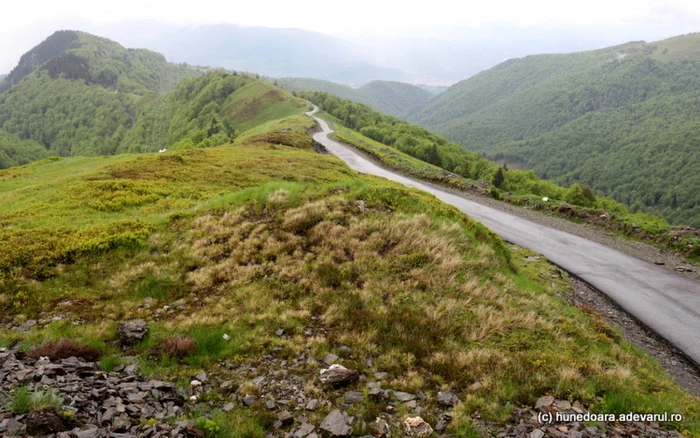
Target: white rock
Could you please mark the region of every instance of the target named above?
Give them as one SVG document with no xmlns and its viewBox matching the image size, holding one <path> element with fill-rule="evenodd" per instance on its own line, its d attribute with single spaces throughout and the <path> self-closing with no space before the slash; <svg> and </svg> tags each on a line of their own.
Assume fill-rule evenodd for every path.
<svg viewBox="0 0 700 438">
<path fill-rule="evenodd" d="M 544 202 L 548 202 L 549 200 L 549 198 L 547 197 L 543 197 L 542 200 Z"/>
<path fill-rule="evenodd" d="M 409 417 L 404 421 L 404 425 L 407 435 L 414 437 L 422 437 L 427 436 L 433 433 L 432 427 L 424 420 L 420 417 Z"/>
<path fill-rule="evenodd" d="M 190 384 L 191 387 L 200 387 L 202 386 L 202 382 L 198 380 L 192 380 Z"/>
<path fill-rule="evenodd" d="M 231 339 L 229 335 L 227 334 L 225 334 L 222 336 L 225 341 L 229 341 Z"/>
<path fill-rule="evenodd" d="M 190 401 L 194 402 L 198 400 L 198 397 L 196 395 L 192 395 L 189 399 Z"/>
</svg>

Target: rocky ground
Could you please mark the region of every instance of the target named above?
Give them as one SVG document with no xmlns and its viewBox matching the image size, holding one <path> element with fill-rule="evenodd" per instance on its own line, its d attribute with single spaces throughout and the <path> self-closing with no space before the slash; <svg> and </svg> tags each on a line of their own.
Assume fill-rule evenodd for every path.
<svg viewBox="0 0 700 438">
<path fill-rule="evenodd" d="M 459 404 L 461 395 L 456 391 L 440 391 L 438 387 L 409 392 L 392 388 L 391 376 L 376 367 L 371 358 L 356 358 L 351 349 L 341 346 L 321 357 L 314 357 L 309 350 L 304 350 L 291 357 L 281 348 L 246 364 L 221 363 L 208 373 L 201 372 L 191 377 L 186 388 L 140 375 L 137 358 L 128 357 L 110 373 L 98 371 L 96 364 L 73 357 L 52 361 L 45 357 L 33 359 L 17 348 L 0 350 L 0 431 L 1 436 L 105 437 L 204 437 L 206 432 L 195 425 L 193 412 L 248 410 L 264 412 L 271 418 L 268 437 L 318 438 L 323 437 L 411 437 L 444 436 L 453 418 L 453 408 Z M 484 422 L 476 411 L 470 420 L 472 429 L 486 436 L 541 438 L 545 436 L 578 438 L 612 436 L 676 437 L 677 433 L 663 430 L 655 423 L 628 422 L 586 423 L 571 421 L 554 421 L 543 424 L 540 414 L 573 413 L 584 414 L 589 411 L 585 405 L 544 395 L 532 406 L 518 406 L 506 426 Z M 9 401 L 21 386 L 35 392 L 54 392 L 61 401 L 60 406 L 49 406 L 25 413 L 12 413 Z M 122 324 L 119 331 L 122 343 L 129 344 L 137 341 L 148 333 L 143 320 Z M 321 323 L 304 331 L 307 337 L 324 335 Z M 361 360 L 370 373 L 361 373 L 351 368 Z M 478 392 L 480 383 L 476 381 L 469 390 Z M 276 335 L 284 338 L 285 332 L 280 329 Z"/>
</svg>

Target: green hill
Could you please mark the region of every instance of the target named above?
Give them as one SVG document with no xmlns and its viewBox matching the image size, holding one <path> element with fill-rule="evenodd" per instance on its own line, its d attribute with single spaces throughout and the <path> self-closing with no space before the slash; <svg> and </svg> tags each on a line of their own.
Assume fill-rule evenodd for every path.
<svg viewBox="0 0 700 438">
<path fill-rule="evenodd" d="M 562 55 L 540 55 L 510 60 L 457 84 L 407 116 L 409 120 L 429 128 L 470 149 L 482 153 L 491 158 L 524 165 L 542 177 L 566 185 L 576 181 L 592 185 L 597 192 L 632 206 L 633 210 L 654 213 L 677 223 L 700 226 L 700 149 L 696 134 L 700 122 L 694 115 L 699 109 L 700 34 L 691 34 L 653 43 L 635 42 L 600 50 Z"/>
<path fill-rule="evenodd" d="M 190 435 L 223 437 L 285 437 L 301 424 L 279 424 L 264 402 L 281 402 L 293 384 L 294 404 L 302 409 L 313 399 L 319 406 L 303 414 L 316 428 L 333 409 L 346 409 L 367 421 L 352 423 L 352 436 L 368 435 L 388 401 L 362 396 L 348 409 L 343 393 L 369 391 L 363 379 L 339 390 L 318 381 L 327 354 L 344 355 L 343 366 L 368 376 L 383 372 L 382 389 L 427 395 L 415 401 L 424 419 L 434 426 L 447 413 L 452 419 L 445 432 L 455 436 L 478 436 L 483 424 L 501 430 L 521 406 L 532 406 L 543 394 L 576 401 L 597 412 L 623 412 L 680 412 L 684 420 L 663 426 L 698 433 L 698 399 L 677 387 L 661 368 L 599 317 L 570 304 L 560 295 L 573 293 L 568 276 L 531 253 L 504 243 L 486 228 L 429 195 L 380 178 L 356 174 L 336 157 L 314 153 L 309 136 L 299 132 L 307 146 L 289 146 L 279 137 L 293 134 L 274 130 L 234 145 L 153 154 L 52 158 L 0 171 L 0 304 L 0 347 L 26 351 L 38 348 L 58 354 L 52 342 L 69 340 L 99 357 L 99 367 L 111 379 L 132 363 L 129 381 L 138 386 L 154 380 L 175 384 L 178 396 L 162 419 L 140 409 L 133 395 L 122 418 L 134 419 L 127 427 L 116 422 L 101 422 L 102 428 L 143 432 L 191 420 Z M 43 409 L 55 380 L 15 379 L 0 394 L 0 415 L 29 422 L 23 410 Z M 139 318 L 149 326 L 145 339 L 122 350 L 117 329 L 121 322 Z M 397 402 L 397 414 L 385 417 L 393 437 L 404 433 L 403 421 L 416 411 Z M 51 406 L 90 424 L 94 415 L 81 404 L 66 405 L 59 397 Z M 438 392 L 456 391 L 462 401 L 449 411 L 438 403 Z M 28 332 L 9 330 L 29 320 L 37 322 Z M 23 392 L 37 404 L 21 404 L 18 400 Z M 89 371 L 81 364 L 81 375 L 97 381 Z M 231 402 L 254 394 L 253 403 Z M 287 126 L 297 114 L 276 122 Z M 82 397 L 78 387 L 68 395 Z"/>
<path fill-rule="evenodd" d="M 12 85 L 0 97 L 0 146 L 4 152 L 0 161 L 0 168 L 23 163 L 46 155 L 73 156 L 109 155 L 126 152 L 151 152 L 170 147 L 182 149 L 228 143 L 245 130 L 268 121 L 285 117 L 307 107 L 307 103 L 293 99 L 289 93 L 255 79 L 216 71 L 203 75 L 199 68 L 167 63 L 161 55 L 149 51 L 124 49 L 115 42 L 79 32 L 58 32 L 26 54 L 4 83 Z M 44 147 L 43 153 L 36 148 L 37 144 Z"/>
<path fill-rule="evenodd" d="M 392 81 L 372 81 L 356 89 L 324 80 L 308 78 L 283 78 L 274 80 L 280 87 L 293 92 L 316 91 L 325 92 L 351 101 L 363 103 L 380 112 L 397 117 L 401 117 L 411 108 L 425 103 L 435 95 L 431 92 L 410 84 Z"/>
</svg>

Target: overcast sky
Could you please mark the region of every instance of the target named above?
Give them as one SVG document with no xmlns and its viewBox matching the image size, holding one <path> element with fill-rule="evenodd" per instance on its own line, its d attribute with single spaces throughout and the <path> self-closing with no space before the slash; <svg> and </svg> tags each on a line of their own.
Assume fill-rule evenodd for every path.
<svg viewBox="0 0 700 438">
<path fill-rule="evenodd" d="M 525 28 L 573 28 L 614 34 L 619 38 L 651 40 L 693 31 L 700 31 L 700 0 L 588 0 L 575 2 L 564 0 L 461 0 L 432 0 L 428 2 L 414 2 L 403 0 L 356 0 L 345 2 L 331 2 L 324 0 L 280 1 L 276 0 L 231 2 L 216 0 L 181 1 L 177 0 L 122 0 L 115 2 L 104 2 L 92 0 L 34 1 L 7 2 L 3 6 L 0 21 L 0 73 L 7 72 L 16 64 L 20 55 L 60 28 L 78 29 L 83 26 L 105 24 L 137 19 L 154 19 L 183 24 L 233 23 L 242 25 L 276 27 L 295 27 L 347 38 L 375 36 L 405 36 L 457 38 L 464 27 L 487 28 L 494 25 L 504 25 Z"/>
</svg>

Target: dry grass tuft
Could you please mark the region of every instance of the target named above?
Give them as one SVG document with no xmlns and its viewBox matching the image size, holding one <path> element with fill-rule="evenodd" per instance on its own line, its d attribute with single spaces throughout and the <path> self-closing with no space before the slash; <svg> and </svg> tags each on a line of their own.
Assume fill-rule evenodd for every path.
<svg viewBox="0 0 700 438">
<path fill-rule="evenodd" d="M 179 358 L 183 358 L 193 353 L 197 348 L 197 344 L 191 337 L 183 335 L 179 335 L 177 336 L 170 336 L 165 339 L 162 346 L 163 352 L 170 357 Z"/>
<path fill-rule="evenodd" d="M 50 341 L 28 352 L 28 356 L 38 360 L 41 357 L 47 357 L 52 360 L 65 359 L 71 357 L 81 358 L 90 361 L 96 361 L 100 356 L 100 352 L 94 348 L 86 345 L 77 344 L 70 339 L 64 338 L 57 341 Z"/>
</svg>

